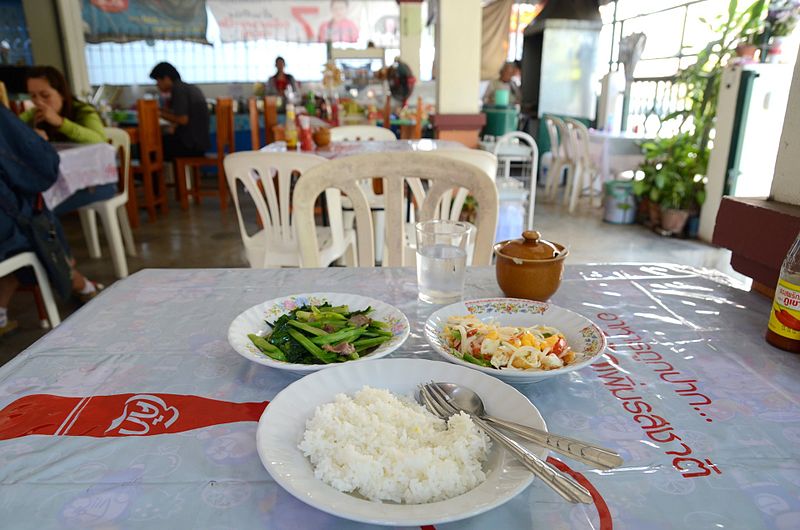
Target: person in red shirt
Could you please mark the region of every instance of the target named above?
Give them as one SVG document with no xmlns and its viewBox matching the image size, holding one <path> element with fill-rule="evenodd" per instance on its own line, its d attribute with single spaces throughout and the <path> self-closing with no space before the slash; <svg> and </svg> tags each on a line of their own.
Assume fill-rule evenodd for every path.
<svg viewBox="0 0 800 530">
<path fill-rule="evenodd" d="M 285 98 L 287 88 L 291 86 L 292 90 L 295 95 L 298 95 L 299 91 L 297 83 L 292 75 L 285 72 L 285 60 L 280 56 L 275 59 L 275 66 L 277 70 L 276 74 L 269 78 L 266 89 L 268 95 L 278 95 Z"/>
<path fill-rule="evenodd" d="M 347 0 L 331 0 L 331 20 L 325 22 L 319 27 L 318 34 L 318 42 L 343 42 L 352 43 L 357 42 L 359 34 L 359 29 L 356 23 L 346 17 L 349 4 Z"/>
</svg>

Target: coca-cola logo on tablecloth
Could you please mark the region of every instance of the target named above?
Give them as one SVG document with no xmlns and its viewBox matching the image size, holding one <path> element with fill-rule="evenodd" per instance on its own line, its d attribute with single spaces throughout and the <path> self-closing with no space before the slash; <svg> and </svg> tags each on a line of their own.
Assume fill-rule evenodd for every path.
<svg viewBox="0 0 800 530">
<path fill-rule="evenodd" d="M 179 418 L 179 412 L 177 408 L 170 406 L 162 399 L 156 396 L 145 394 L 132 396 L 126 401 L 122 415 L 114 420 L 105 432 L 115 432 L 121 435 L 148 435 L 151 429 L 158 429 L 164 432 Z"/>
</svg>

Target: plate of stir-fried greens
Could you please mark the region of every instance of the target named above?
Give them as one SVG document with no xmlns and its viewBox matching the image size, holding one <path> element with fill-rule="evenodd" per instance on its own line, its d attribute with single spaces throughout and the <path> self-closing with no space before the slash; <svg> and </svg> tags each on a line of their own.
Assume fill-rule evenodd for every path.
<svg viewBox="0 0 800 530">
<path fill-rule="evenodd" d="M 228 338 L 230 344 L 239 354 L 254 362 L 281 369 L 304 372 L 314 371 L 346 362 L 356 362 L 386 356 L 400 346 L 409 335 L 409 324 L 405 315 L 393 306 L 372 298 L 343 293 L 308 293 L 273 299 L 255 306 L 240 314 L 229 327 Z"/>
</svg>

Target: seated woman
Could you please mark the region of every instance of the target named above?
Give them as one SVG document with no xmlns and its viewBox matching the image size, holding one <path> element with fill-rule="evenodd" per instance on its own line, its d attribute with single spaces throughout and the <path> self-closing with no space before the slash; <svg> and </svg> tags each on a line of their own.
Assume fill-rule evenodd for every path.
<svg viewBox="0 0 800 530">
<path fill-rule="evenodd" d="M 5 203 L 12 203 L 23 217 L 33 214 L 40 193 L 50 187 L 57 180 L 59 159 L 54 149 L 23 125 L 8 109 L 0 104 L 0 195 Z M 0 262 L 17 254 L 32 250 L 30 236 L 5 209 L 0 208 Z M 0 337 L 17 327 L 17 323 L 8 319 L 7 309 L 14 292 L 20 283 L 31 283 L 35 280 L 31 270 L 22 269 L 15 274 L 0 277 Z M 81 301 L 86 302 L 97 294 L 98 285 L 86 279 L 75 267 L 72 259 L 72 291 Z M 69 253 L 60 225 L 56 219 L 58 235 L 68 257 Z"/>
<path fill-rule="evenodd" d="M 75 99 L 65 78 L 59 70 L 50 66 L 32 67 L 28 72 L 27 89 L 35 107 L 19 115 L 22 120 L 33 127 L 35 132 L 46 140 L 53 142 L 66 142 L 87 144 L 107 142 L 107 138 L 101 117 L 93 106 Z M 116 193 L 116 184 L 112 183 L 79 190 L 55 208 L 53 212 L 59 215 L 76 210 L 91 203 L 112 198 Z"/>
</svg>

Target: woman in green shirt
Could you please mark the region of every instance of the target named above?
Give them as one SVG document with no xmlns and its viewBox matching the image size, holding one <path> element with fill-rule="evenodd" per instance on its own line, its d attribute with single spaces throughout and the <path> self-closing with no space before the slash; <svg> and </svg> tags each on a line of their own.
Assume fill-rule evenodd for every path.
<svg viewBox="0 0 800 530">
<path fill-rule="evenodd" d="M 29 69 L 27 79 L 27 90 L 35 107 L 19 115 L 21 119 L 33 127 L 35 132 L 46 140 L 53 142 L 67 142 L 87 144 L 107 142 L 107 138 L 101 117 L 93 106 L 75 99 L 65 78 L 61 72 L 52 66 L 40 66 Z M 100 200 L 108 200 L 116 194 L 116 184 L 112 183 L 83 189 L 78 191 L 54 208 L 54 213 L 61 215 Z"/>
</svg>

